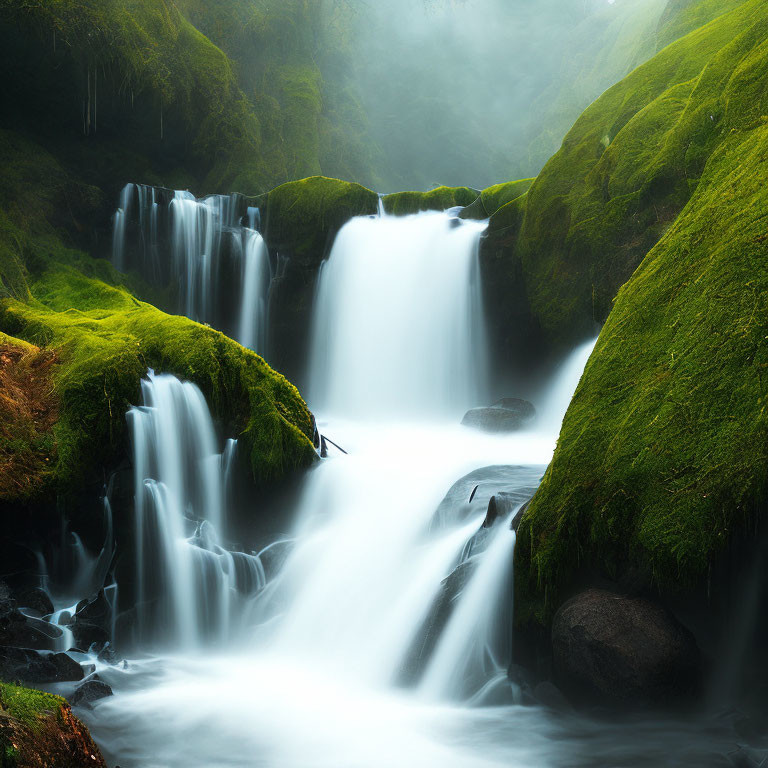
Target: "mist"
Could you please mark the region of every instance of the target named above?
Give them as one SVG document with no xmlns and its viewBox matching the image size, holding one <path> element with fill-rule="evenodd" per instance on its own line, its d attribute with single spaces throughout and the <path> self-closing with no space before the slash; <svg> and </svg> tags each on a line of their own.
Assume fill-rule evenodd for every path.
<svg viewBox="0 0 768 768">
<path fill-rule="evenodd" d="M 360 0 L 345 6 L 353 32 L 350 49 L 359 96 L 370 124 L 370 138 L 381 152 L 377 170 L 382 191 L 431 188 L 440 185 L 484 187 L 512 179 L 536 175 L 582 110 L 597 96 L 653 52 L 655 27 L 665 2 L 658 0 L 389 0 L 377 3 Z"/>
</svg>

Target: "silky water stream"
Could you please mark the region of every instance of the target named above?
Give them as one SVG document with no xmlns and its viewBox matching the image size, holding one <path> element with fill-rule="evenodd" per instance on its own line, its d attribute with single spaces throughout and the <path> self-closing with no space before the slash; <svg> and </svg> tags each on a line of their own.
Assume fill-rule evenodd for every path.
<svg viewBox="0 0 768 768">
<path fill-rule="evenodd" d="M 123 768 L 187 768 L 225 766 L 284 768 L 468 768 L 484 766 L 653 766 L 667 763 L 671 751 L 707 749 L 699 727 L 646 721 L 613 726 L 551 711 L 524 698 L 509 675 L 515 514 L 533 492 L 552 455 L 560 423 L 593 345 L 573 351 L 538 404 L 539 418 L 526 431 L 494 436 L 459 425 L 464 410 L 486 403 L 487 360 L 478 279 L 478 245 L 484 225 L 460 221 L 449 212 L 398 218 L 384 216 L 355 219 L 342 228 L 319 280 L 312 347 L 310 403 L 321 429 L 348 453 L 335 450 L 305 477 L 289 535 L 274 544 L 284 554 L 281 567 L 264 569 L 265 553 L 230 553 L 219 544 L 219 532 L 226 521 L 227 447 L 216 443 L 205 401 L 195 388 L 168 376 L 147 378 L 144 405 L 131 410 L 139 549 L 137 635 L 144 653 L 122 666 L 99 665 L 99 673 L 116 691 L 83 714 L 109 759 Z M 496 521 L 486 520 L 489 497 L 501 493 L 505 502 Z"/>
</svg>

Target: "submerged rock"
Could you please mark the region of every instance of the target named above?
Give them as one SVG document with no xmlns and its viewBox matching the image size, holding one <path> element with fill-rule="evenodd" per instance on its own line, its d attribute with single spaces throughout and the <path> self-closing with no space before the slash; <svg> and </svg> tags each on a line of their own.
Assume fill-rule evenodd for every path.
<svg viewBox="0 0 768 768">
<path fill-rule="evenodd" d="M 530 402 L 516 398 L 503 398 L 491 406 L 471 409 L 465 414 L 462 420 L 463 425 L 488 432 L 508 432 L 520 430 L 526 426 L 535 418 L 536 412 L 535 408 Z"/>
<path fill-rule="evenodd" d="M 699 650 L 693 635 L 664 608 L 648 599 L 628 597 L 598 589 L 590 589 L 567 601 L 555 615 L 552 628 L 552 640 L 555 680 L 574 700 L 635 708 L 670 704 L 692 693 L 698 681 L 700 661 Z"/>
<path fill-rule="evenodd" d="M 77 687 L 71 699 L 72 706 L 85 707 L 90 707 L 92 703 L 99 700 L 113 695 L 113 691 L 109 685 L 94 676 Z"/>
</svg>

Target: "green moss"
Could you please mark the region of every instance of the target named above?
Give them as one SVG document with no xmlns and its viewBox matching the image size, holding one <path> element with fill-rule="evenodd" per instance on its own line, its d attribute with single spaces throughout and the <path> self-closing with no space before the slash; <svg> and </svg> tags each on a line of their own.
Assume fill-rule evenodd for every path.
<svg viewBox="0 0 768 768">
<path fill-rule="evenodd" d="M 60 361 L 53 375 L 54 391 L 59 403 L 59 417 L 53 427 L 57 453 L 50 480 L 54 489 L 63 492 L 80 486 L 125 451 L 125 411 L 140 400 L 139 381 L 148 368 L 174 373 L 201 386 L 216 416 L 223 421 L 228 432 L 239 437 L 249 453 L 255 479 L 261 483 L 275 480 L 313 460 L 311 416 L 295 388 L 260 358 L 218 332 L 182 317 L 170 316 L 134 298 L 126 289 L 109 284 L 100 278 L 118 278 L 109 265 L 61 248 L 52 256 L 49 252 L 52 243 L 33 241 L 28 244 L 40 264 L 31 285 L 32 301 L 7 299 L 0 304 L 0 326 L 14 336 L 56 352 Z"/>
<path fill-rule="evenodd" d="M 690 32 L 703 26 L 714 19 L 743 4 L 746 0 L 670 0 L 667 5 L 660 19 L 657 34 L 657 46 L 659 50 Z"/>
<path fill-rule="evenodd" d="M 442 186 L 427 192 L 408 191 L 386 195 L 382 198 L 385 211 L 390 214 L 401 216 L 431 210 L 440 211 L 459 206 L 468 206 L 475 202 L 480 193 L 467 187 L 448 187 Z"/>
<path fill-rule="evenodd" d="M 508 182 L 492 186 L 482 191 L 480 197 L 483 206 L 489 217 L 494 214 L 501 208 L 526 193 L 535 179 L 530 178 Z"/>
<path fill-rule="evenodd" d="M 533 319 L 553 346 L 567 346 L 592 333 L 596 324 L 605 320 L 617 291 L 675 219 L 695 190 L 707 159 L 722 138 L 725 102 L 721 97 L 726 75 L 721 69 L 719 79 L 709 76 L 714 62 L 732 42 L 740 40 L 753 25 L 761 23 L 765 14 L 761 4 L 750 1 L 671 45 L 612 88 L 585 111 L 564 140 L 562 148 L 545 167 L 526 194 L 524 218 L 514 242 L 514 257 L 521 262 Z M 740 54 L 738 41 L 729 54 L 732 72 Z M 746 114 L 755 115 L 759 98 L 755 104 L 740 100 Z"/>
<path fill-rule="evenodd" d="M 768 422 L 765 378 L 768 367 L 768 281 L 765 224 L 768 196 L 764 182 L 768 158 L 768 100 L 763 86 L 768 76 L 768 7 L 752 0 L 660 54 L 662 63 L 680 45 L 707 49 L 718 38 L 719 44 L 695 79 L 668 88 L 627 121 L 595 167 L 624 168 L 619 178 L 604 176 L 604 182 L 626 198 L 630 216 L 643 217 L 647 200 L 670 205 L 663 236 L 620 290 L 565 419 L 554 459 L 520 527 L 516 559 L 519 621 L 547 620 L 579 573 L 588 572 L 619 579 L 630 571 L 647 586 L 670 594 L 704 585 L 709 567 L 731 537 L 759 513 L 768 486 Z M 596 208 L 597 221 L 606 222 L 607 202 Z M 594 224 L 588 238 L 600 242 Z M 618 222 L 627 221 L 627 212 L 619 212 Z M 629 79 L 639 88 L 636 72 Z M 653 60 L 645 72 L 654 75 Z M 658 223 L 656 215 L 644 225 Z"/>
<path fill-rule="evenodd" d="M 42 720 L 58 714 L 67 703 L 63 698 L 51 694 L 6 683 L 0 682 L 0 711 L 9 716 L 34 729 L 40 725 Z"/>
<path fill-rule="evenodd" d="M 341 226 L 354 216 L 374 214 L 378 207 L 378 195 L 361 185 L 323 177 L 316 176 L 279 186 L 257 201 L 264 212 L 265 230 L 270 247 L 304 265 L 317 266 L 325 256 Z"/>
</svg>

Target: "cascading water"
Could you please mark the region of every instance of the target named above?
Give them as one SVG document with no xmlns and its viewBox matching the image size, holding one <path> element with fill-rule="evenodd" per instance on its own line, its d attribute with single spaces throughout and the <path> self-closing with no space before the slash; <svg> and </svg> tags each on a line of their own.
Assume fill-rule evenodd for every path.
<svg viewBox="0 0 768 768">
<path fill-rule="evenodd" d="M 226 457 L 217 452 L 214 428 L 204 397 L 194 384 L 181 382 L 173 376 L 150 374 L 148 380 L 142 382 L 144 405 L 130 410 L 128 415 L 133 441 L 137 567 L 138 642 L 158 636 L 181 647 L 199 646 L 207 639 L 223 640 L 231 636 L 237 609 L 247 595 L 254 593 L 264 585 L 264 573 L 258 556 L 228 551 L 219 545 L 218 537 L 225 523 L 223 510 L 227 469 Z"/>
<path fill-rule="evenodd" d="M 478 248 L 486 223 L 462 220 L 448 212 L 430 212 L 414 216 L 398 217 L 383 215 L 353 219 L 342 228 L 320 275 L 316 302 L 310 396 L 313 406 L 322 412 L 354 417 L 379 417 L 386 413 L 399 416 L 461 416 L 462 409 L 483 403 L 487 360 L 479 274 Z"/>
<path fill-rule="evenodd" d="M 112 260 L 118 270 L 136 269 L 147 279 L 158 285 L 169 285 L 177 295 L 178 311 L 195 320 L 208 323 L 229 333 L 246 346 L 264 355 L 266 343 L 267 301 L 271 277 L 269 255 L 261 235 L 255 230 L 259 224 L 259 209 L 246 206 L 239 195 L 213 195 L 199 200 L 187 191 L 169 191 L 138 184 L 127 184 L 121 192 L 119 207 L 114 216 Z M 231 293 L 239 297 L 235 303 L 228 300 Z"/>
<path fill-rule="evenodd" d="M 449 212 L 398 218 L 381 215 L 352 220 L 341 230 L 318 284 L 310 389 L 319 424 L 349 455 L 335 452 L 305 479 L 291 536 L 263 550 L 270 581 L 249 598 L 233 587 L 228 557 L 206 534 L 225 523 L 223 467 L 205 405 L 195 387 L 154 375 L 144 386 L 145 406 L 132 410 L 140 549 L 142 616 L 157 619 L 153 604 L 171 617 L 169 632 L 176 646 L 200 644 L 206 622 L 220 629 L 236 617 L 250 628 L 221 655 L 194 653 L 102 672 L 121 693 L 98 704 L 88 717 L 96 735 L 123 766 L 200 766 L 339 767 L 547 765 L 552 752 L 551 725 L 533 710 L 513 706 L 516 692 L 507 679 L 514 539 L 509 521 L 535 488 L 554 447 L 556 429 L 492 436 L 459 425 L 462 411 L 484 402 L 486 358 L 478 275 L 478 244 L 485 224 L 461 221 Z M 206 591 L 199 563 L 214 562 L 218 581 Z M 469 707 L 469 700 L 503 702 L 504 708 Z M 162 586 L 158 594 L 148 595 L 149 584 Z M 500 514 L 490 515 L 492 494 Z"/>
</svg>

